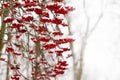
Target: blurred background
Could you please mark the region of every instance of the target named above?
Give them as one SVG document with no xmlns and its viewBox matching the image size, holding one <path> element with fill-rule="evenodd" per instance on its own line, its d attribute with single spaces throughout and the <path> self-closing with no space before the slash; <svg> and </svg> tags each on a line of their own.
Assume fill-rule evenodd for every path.
<svg viewBox="0 0 120 80">
<path fill-rule="evenodd" d="M 75 11 L 69 15 L 71 23 L 70 22 L 71 30 L 71 35 L 74 36 L 75 40 L 75 41 L 72 45 L 72 53 L 74 54 L 73 59 L 74 65 L 73 63 L 74 70 L 75 76 L 74 74 L 75 80 L 120 80 L 119 73 L 120 75 L 120 1 L 118 0 L 77 0 L 71 1 L 69 0 L 71 5 L 72 4 L 75 8 Z M 81 79 L 78 78 L 80 78 L 79 76 L 81 75 Z M 72 79 L 67 79 L 70 80 L 74 80 Z M 78 77 L 77 75 L 78 73 Z"/>
</svg>

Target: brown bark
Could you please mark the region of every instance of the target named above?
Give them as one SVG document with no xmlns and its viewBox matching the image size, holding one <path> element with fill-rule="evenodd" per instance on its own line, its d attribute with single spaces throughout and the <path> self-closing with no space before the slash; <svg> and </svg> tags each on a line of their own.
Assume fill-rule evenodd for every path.
<svg viewBox="0 0 120 80">
<path fill-rule="evenodd" d="M 41 53 L 42 55 L 40 47 L 40 42 L 38 41 L 37 43 L 36 41 L 35 48 L 36 60 L 39 56 L 40 58 Z M 38 67 L 39 63 L 39 61 L 37 59 L 35 63 L 35 68 L 33 69 L 35 73 L 35 76 L 33 76 L 33 80 L 36 80 L 38 72 L 39 74 L 40 72 L 40 68 Z"/>
<path fill-rule="evenodd" d="M 2 51 L 4 44 L 3 39 L 4 41 L 4 35 L 6 28 L 6 23 L 3 22 L 3 19 L 8 16 L 9 10 L 7 9 L 3 9 L 3 14 L 1 22 L 2 26 L 1 24 L 0 35 L 0 57 L 2 53 Z"/>
</svg>

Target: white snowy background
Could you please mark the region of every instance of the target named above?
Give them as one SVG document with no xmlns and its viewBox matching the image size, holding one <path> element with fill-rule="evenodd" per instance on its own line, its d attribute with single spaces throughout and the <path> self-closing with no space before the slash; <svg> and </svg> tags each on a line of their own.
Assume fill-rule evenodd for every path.
<svg viewBox="0 0 120 80">
<path fill-rule="evenodd" d="M 72 13 L 70 14 L 71 20 L 72 33 L 76 40 L 74 43 L 74 54 L 77 56 L 79 56 L 80 52 L 81 42 L 82 35 L 83 37 L 88 26 L 88 28 L 90 32 L 90 34 L 87 40 L 86 46 L 84 54 L 84 61 L 83 80 L 120 80 L 120 0 L 71 0 L 71 1 L 69 0 L 71 5 L 72 4 L 75 8 L 76 10 Z M 69 79 L 64 79 L 67 80 L 73 80 L 73 78 Z"/>
</svg>

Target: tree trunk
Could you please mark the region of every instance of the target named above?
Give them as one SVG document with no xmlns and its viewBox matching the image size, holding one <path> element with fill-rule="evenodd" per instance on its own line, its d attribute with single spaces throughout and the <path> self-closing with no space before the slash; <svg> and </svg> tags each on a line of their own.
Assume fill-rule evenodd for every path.
<svg viewBox="0 0 120 80">
<path fill-rule="evenodd" d="M 3 39 L 4 41 L 4 35 L 6 28 L 6 23 L 3 22 L 3 19 L 8 16 L 9 10 L 7 9 L 3 9 L 3 14 L 1 22 L 2 23 L 0 31 L 0 57 L 2 53 L 2 51 L 4 44 Z"/>
</svg>

